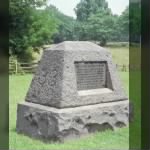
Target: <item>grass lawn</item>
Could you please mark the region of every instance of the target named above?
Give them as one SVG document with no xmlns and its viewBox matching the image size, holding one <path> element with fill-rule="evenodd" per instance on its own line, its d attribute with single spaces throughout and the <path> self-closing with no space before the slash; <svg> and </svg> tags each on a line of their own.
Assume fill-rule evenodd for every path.
<svg viewBox="0 0 150 150">
<path fill-rule="evenodd" d="M 106 47 L 107 51 L 108 49 L 112 55 L 112 56 L 114 63 L 118 64 L 119 65 L 129 65 L 129 47 L 125 46 L 126 47 Z"/>
<path fill-rule="evenodd" d="M 25 96 L 32 78 L 32 75 L 22 75 L 24 76 L 17 75 L 13 75 L 11 76 L 10 77 L 10 93 L 9 114 L 10 118 L 9 123 L 9 133 L 10 140 L 9 138 L 10 145 L 10 149 L 23 149 L 28 150 L 26 149 L 35 150 L 56 150 L 54 149 L 62 150 L 93 149 L 109 149 L 107 150 L 114 149 L 124 149 L 129 147 L 129 129 L 128 127 L 119 129 L 118 130 L 114 132 L 109 130 L 101 133 L 97 133 L 87 136 L 89 137 L 84 137 L 80 139 L 69 141 L 66 142 L 61 144 L 59 143 L 50 143 L 46 144 L 38 140 L 32 139 L 26 136 L 22 135 L 16 133 L 16 121 L 17 107 L 17 103 L 24 101 Z M 129 73 L 127 72 L 119 72 L 120 76 L 124 84 L 127 94 L 128 92 L 129 82 Z"/>
</svg>

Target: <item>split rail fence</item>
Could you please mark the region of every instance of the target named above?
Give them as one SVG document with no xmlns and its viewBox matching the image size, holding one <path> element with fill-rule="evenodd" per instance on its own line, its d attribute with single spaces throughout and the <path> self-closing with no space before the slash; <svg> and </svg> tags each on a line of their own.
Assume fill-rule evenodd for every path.
<svg viewBox="0 0 150 150">
<path fill-rule="evenodd" d="M 9 62 L 9 74 L 22 74 L 31 73 L 35 73 L 37 67 L 39 63 L 40 62 L 29 63 L 14 61 L 16 62 Z M 116 64 L 116 67 L 118 71 L 127 72 L 130 70 L 134 70 L 133 71 L 141 69 L 140 68 L 140 66 L 122 65 Z"/>
</svg>

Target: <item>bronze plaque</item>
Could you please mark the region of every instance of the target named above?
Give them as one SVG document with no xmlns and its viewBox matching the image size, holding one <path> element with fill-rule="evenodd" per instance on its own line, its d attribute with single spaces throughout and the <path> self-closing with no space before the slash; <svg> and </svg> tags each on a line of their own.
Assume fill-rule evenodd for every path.
<svg viewBox="0 0 150 150">
<path fill-rule="evenodd" d="M 77 89 L 80 90 L 85 90 L 94 89 L 105 88 L 106 86 L 106 62 L 75 62 L 76 73 L 77 77 Z"/>
</svg>

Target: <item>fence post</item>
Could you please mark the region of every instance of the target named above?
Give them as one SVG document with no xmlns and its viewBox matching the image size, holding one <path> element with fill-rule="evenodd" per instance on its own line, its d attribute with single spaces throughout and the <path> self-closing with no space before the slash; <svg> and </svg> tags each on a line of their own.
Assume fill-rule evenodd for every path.
<svg viewBox="0 0 150 150">
<path fill-rule="evenodd" d="M 16 59 L 15 64 L 15 74 L 19 73 L 18 72 L 18 63 Z"/>
<path fill-rule="evenodd" d="M 118 69 L 118 64 L 116 64 L 116 68 Z"/>
</svg>

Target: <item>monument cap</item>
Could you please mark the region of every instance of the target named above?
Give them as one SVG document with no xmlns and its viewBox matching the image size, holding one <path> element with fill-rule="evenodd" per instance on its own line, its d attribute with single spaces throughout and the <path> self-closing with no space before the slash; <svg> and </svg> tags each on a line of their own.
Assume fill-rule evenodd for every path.
<svg viewBox="0 0 150 150">
<path fill-rule="evenodd" d="M 112 59 L 110 53 L 106 49 L 99 46 L 91 42 L 83 41 L 65 41 L 45 51 L 41 60 L 39 66 L 35 75 L 33 79 L 29 90 L 26 97 L 26 101 L 44 105 L 56 107 L 60 108 L 69 107 L 74 107 L 93 104 L 111 102 L 115 101 L 119 101 L 127 99 L 125 95 L 118 76 L 117 73 L 116 66 L 112 63 Z"/>
</svg>

